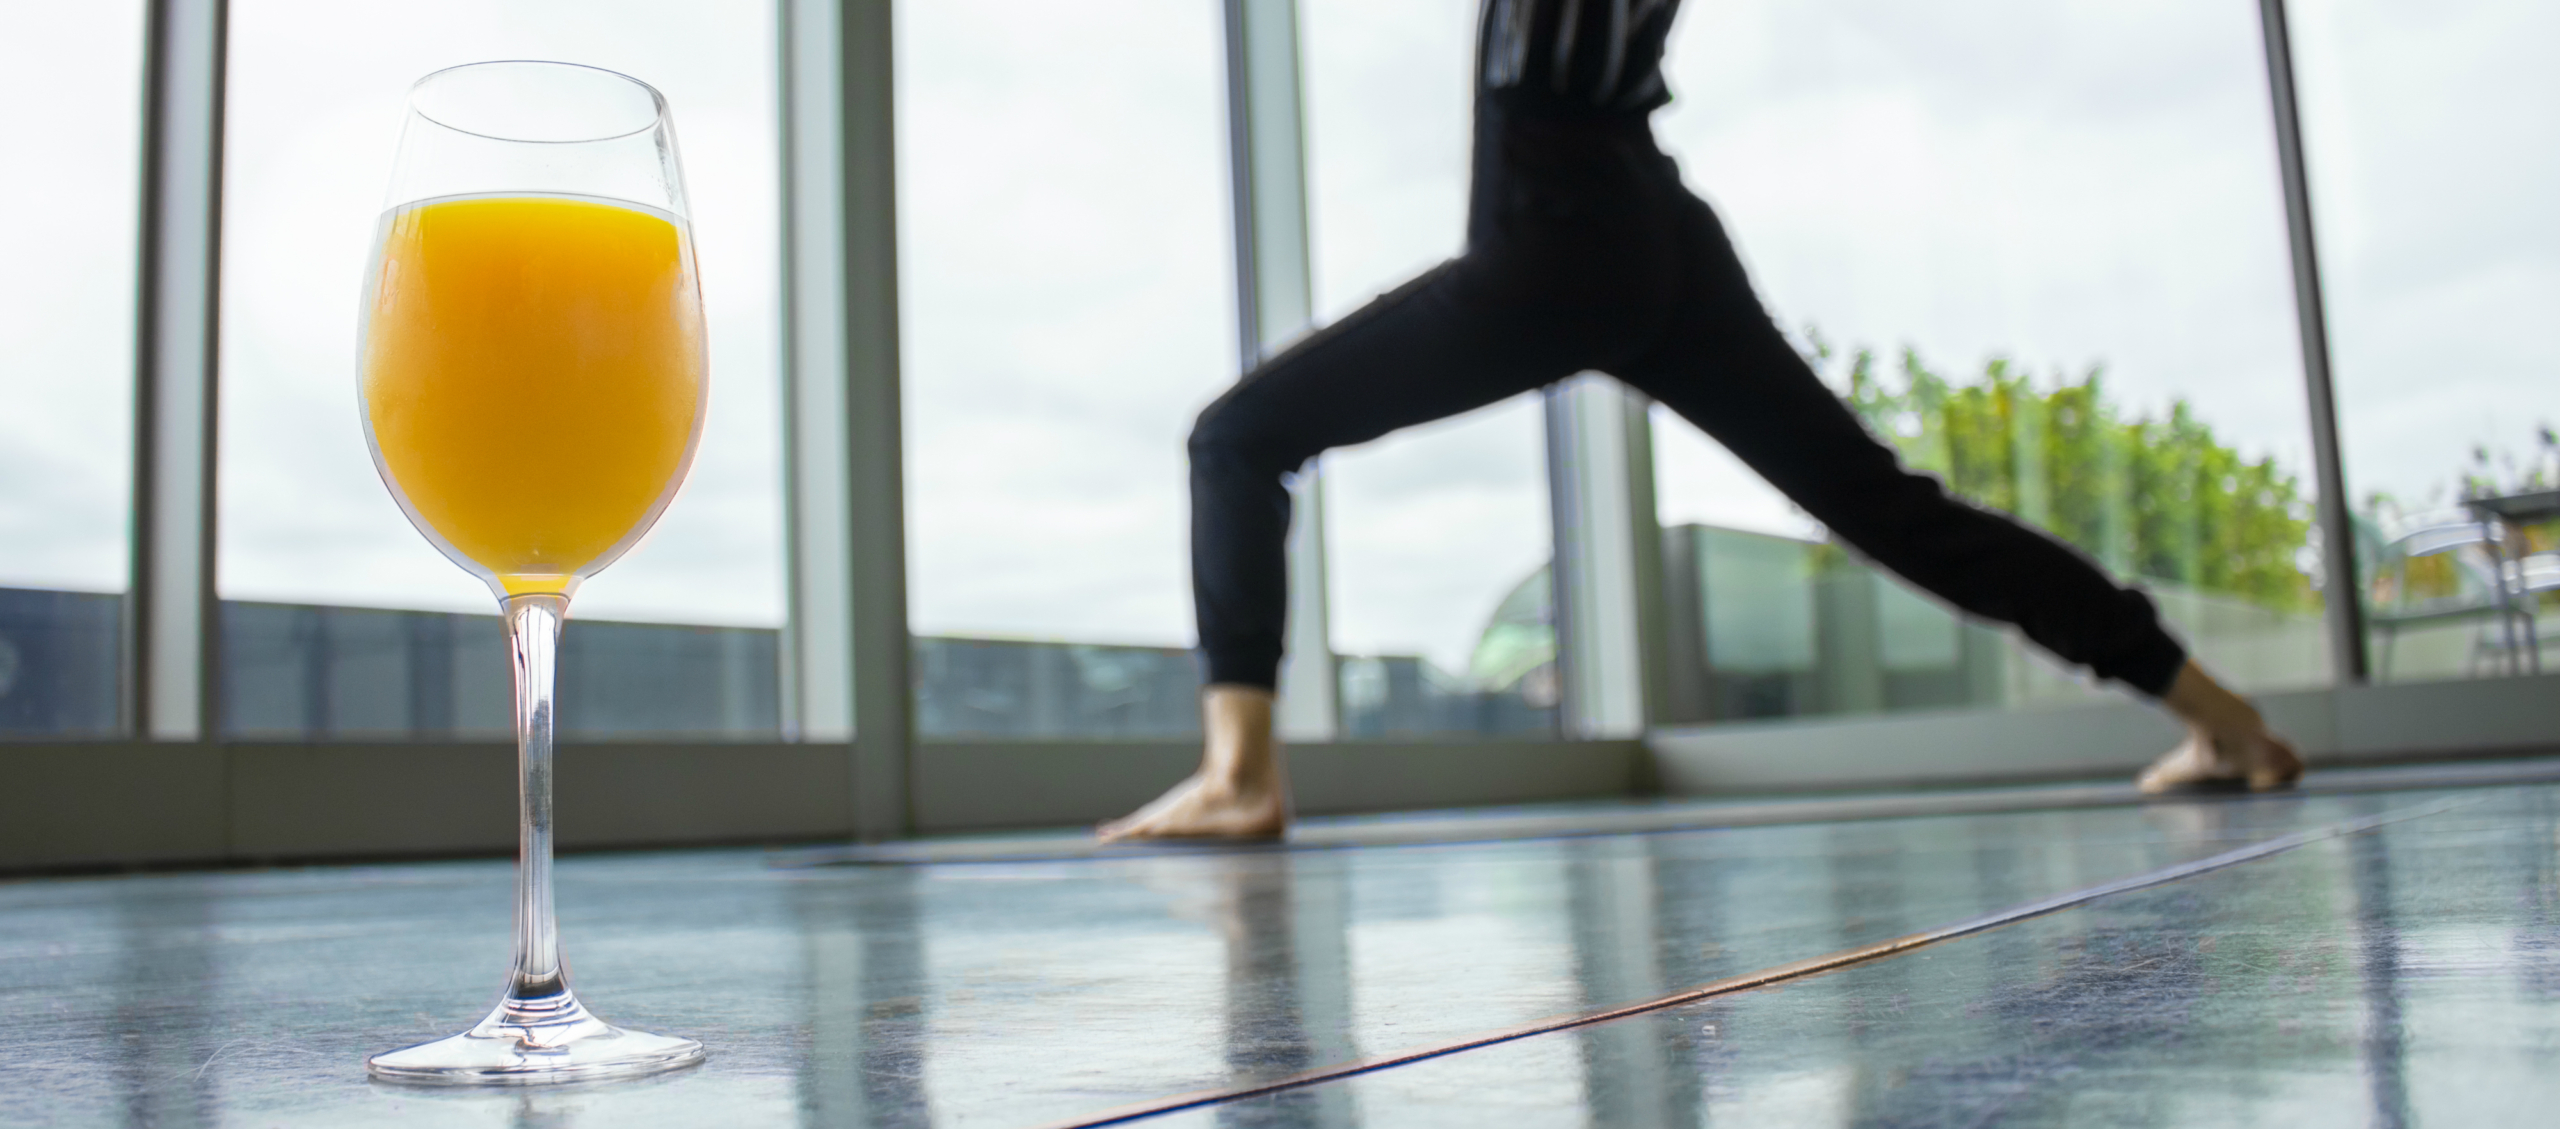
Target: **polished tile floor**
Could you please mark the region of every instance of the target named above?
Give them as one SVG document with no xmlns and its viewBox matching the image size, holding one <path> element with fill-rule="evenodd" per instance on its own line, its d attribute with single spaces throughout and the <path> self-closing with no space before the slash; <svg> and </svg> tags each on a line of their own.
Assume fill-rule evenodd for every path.
<svg viewBox="0 0 2560 1129">
<path fill-rule="evenodd" d="M 748 850 L 570 858 L 559 874 L 568 947 L 583 994 L 610 1019 L 703 1039 L 713 1058 L 693 1071 L 640 1083 L 509 1093 L 444 1093 L 368 1084 L 363 1055 L 460 1028 L 486 1008 L 506 954 L 508 863 L 466 862 L 0 882 L 0 1126 L 1043 1126 L 1640 1000 L 2376 813 L 2421 813 L 2386 826 L 1788 984 L 1138 1121 L 1159 1126 L 2546 1125 L 2560 1107 L 2560 786 L 2544 784 L 1299 852 L 1173 853 L 1024 862 L 783 868 Z"/>
</svg>

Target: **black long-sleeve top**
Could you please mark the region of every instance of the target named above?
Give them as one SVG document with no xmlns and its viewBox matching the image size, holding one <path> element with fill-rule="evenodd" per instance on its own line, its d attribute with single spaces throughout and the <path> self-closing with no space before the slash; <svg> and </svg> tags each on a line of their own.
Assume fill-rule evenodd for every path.
<svg viewBox="0 0 2560 1129">
<path fill-rule="evenodd" d="M 1509 109 L 1533 112 L 1646 113 L 1670 101 L 1661 70 L 1661 60 L 1679 0 L 1483 0 L 1479 27 L 1478 78 L 1480 94 Z"/>
</svg>

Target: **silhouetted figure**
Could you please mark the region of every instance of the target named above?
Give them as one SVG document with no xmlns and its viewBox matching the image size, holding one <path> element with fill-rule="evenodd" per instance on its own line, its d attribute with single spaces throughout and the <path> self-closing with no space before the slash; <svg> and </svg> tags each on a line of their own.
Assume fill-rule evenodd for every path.
<svg viewBox="0 0 2560 1129">
<path fill-rule="evenodd" d="M 1612 374 L 1692 421 L 1865 556 L 1973 615 L 2012 624 L 2046 650 L 2161 701 L 2188 723 L 2192 737 L 2143 775 L 2153 790 L 2220 779 L 2276 788 L 2299 776 L 2299 760 L 2249 705 L 2196 668 L 2143 592 L 2116 584 L 2089 558 L 2050 536 L 1950 496 L 1937 478 L 1908 470 L 1814 374 L 1761 306 L 1721 224 L 1653 141 L 1648 115 L 1670 99 L 1659 66 L 1678 0 L 1487 0 L 1479 27 L 1474 149 L 1465 251 L 1261 365 L 1202 413 L 1190 439 L 1194 595 L 1207 672 L 1203 769 L 1141 812 L 1100 829 L 1106 838 L 1278 835 L 1286 827 L 1286 790 L 1270 727 L 1287 603 L 1285 544 L 1291 505 L 1283 478 L 1322 452 L 1477 408 L 1590 369 Z"/>
</svg>

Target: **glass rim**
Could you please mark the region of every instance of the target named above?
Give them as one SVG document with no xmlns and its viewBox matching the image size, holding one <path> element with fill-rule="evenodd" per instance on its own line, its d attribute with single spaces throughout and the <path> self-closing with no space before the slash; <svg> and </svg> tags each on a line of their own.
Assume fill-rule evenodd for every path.
<svg viewBox="0 0 2560 1129">
<path fill-rule="evenodd" d="M 631 137 L 660 128 L 667 118 L 667 103 L 662 93 L 649 83 L 628 74 L 595 65 L 543 59 L 492 59 L 453 65 L 429 72 L 412 83 L 407 100 L 409 112 L 441 128 L 468 136 L 514 144 L 541 145 L 568 145 L 589 144 Z M 630 130 L 588 137 L 561 139 L 544 139 L 512 137 L 465 128 L 437 117 L 419 104 L 419 93 L 432 83 L 456 72 L 506 66 L 557 67 L 593 72 L 629 83 L 647 94 L 653 108 L 648 121 Z"/>
</svg>

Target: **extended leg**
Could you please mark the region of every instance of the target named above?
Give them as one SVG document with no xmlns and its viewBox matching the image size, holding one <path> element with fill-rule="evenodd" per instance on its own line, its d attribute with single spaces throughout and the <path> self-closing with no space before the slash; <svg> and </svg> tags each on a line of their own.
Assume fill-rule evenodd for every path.
<svg viewBox="0 0 2560 1129">
<path fill-rule="evenodd" d="M 1291 514 L 1285 479 L 1324 450 L 1366 442 L 1400 428 L 1451 416 L 1539 386 L 1573 371 L 1576 344 L 1536 328 L 1533 318 L 1504 316 L 1482 279 L 1488 268 L 1461 259 L 1442 265 L 1270 360 L 1203 411 L 1189 440 L 1194 596 L 1208 683 L 1274 687 L 1280 658 L 1286 598 L 1285 541 Z"/>
<path fill-rule="evenodd" d="M 2191 783 L 2211 773 L 2273 786 L 2299 775 L 2299 761 L 2246 703 L 2211 680 L 2161 626 L 2155 608 L 2142 592 L 2117 585 L 2087 557 L 2052 537 L 1948 495 L 1938 479 L 1905 469 L 1805 364 L 1763 311 L 1716 219 L 1699 203 L 1683 226 L 1684 247 L 1691 255 L 1681 310 L 1660 342 L 1620 375 L 1701 427 L 1843 539 L 1879 564 L 1975 616 L 2013 624 L 2043 648 L 2160 700 L 2189 724 L 2199 750 L 2188 769 L 2146 775 L 2146 783 Z"/>
</svg>

